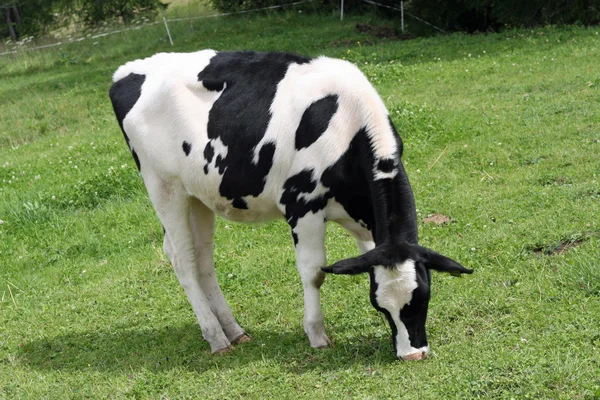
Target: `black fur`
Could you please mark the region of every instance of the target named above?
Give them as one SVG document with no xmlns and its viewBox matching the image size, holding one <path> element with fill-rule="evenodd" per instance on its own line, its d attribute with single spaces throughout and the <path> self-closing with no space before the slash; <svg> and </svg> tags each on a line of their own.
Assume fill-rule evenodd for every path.
<svg viewBox="0 0 600 400">
<path fill-rule="evenodd" d="M 382 159 L 378 161 L 377 169 L 382 172 L 387 173 L 388 173 L 392 172 L 395 166 L 396 162 L 394 159 Z"/>
<path fill-rule="evenodd" d="M 145 80 L 145 75 L 131 73 L 126 77 L 121 79 L 113 84 L 109 91 L 109 96 L 111 100 L 116 117 L 125 139 L 134 159 L 138 171 L 140 171 L 141 167 L 139 159 L 135 150 L 131 147 L 129 138 L 125 132 L 123 125 L 123 121 L 129 112 L 138 100 L 141 94 L 141 88 Z"/>
<path fill-rule="evenodd" d="M 185 141 L 184 141 L 182 145 L 182 148 L 187 157 L 189 155 L 191 151 L 192 145 L 189 143 Z"/>
<path fill-rule="evenodd" d="M 219 190 L 222 196 L 232 200 L 239 205 L 242 196 L 257 196 L 263 191 L 266 177 L 272 166 L 275 144 L 267 143 L 259 150 L 258 164 L 253 163 L 253 150 L 264 136 L 271 117 L 269 110 L 275 96 L 278 83 L 283 79 L 288 68 L 293 63 L 302 64 L 310 61 L 310 59 L 290 54 L 243 52 L 221 52 L 214 56 L 206 67 L 197 76 L 207 89 L 212 90 L 223 88 L 223 92 L 210 110 L 207 129 L 209 140 L 220 139 L 228 149 L 227 156 L 219 161 L 219 173 L 223 175 Z"/>
<path fill-rule="evenodd" d="M 298 150 L 308 147 L 313 143 L 326 131 L 331 119 L 337 110 L 338 106 L 338 95 L 330 95 L 312 103 L 304 112 L 295 135 L 295 148 Z"/>
</svg>

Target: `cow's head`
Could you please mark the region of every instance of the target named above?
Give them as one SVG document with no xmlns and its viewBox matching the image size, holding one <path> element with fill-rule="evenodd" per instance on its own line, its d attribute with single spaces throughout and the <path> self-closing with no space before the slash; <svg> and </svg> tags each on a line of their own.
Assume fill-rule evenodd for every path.
<svg viewBox="0 0 600 400">
<path fill-rule="evenodd" d="M 356 274 L 368 272 L 370 276 L 371 287 L 370 296 L 373 306 L 384 314 L 391 327 L 394 346 L 397 357 L 406 360 L 420 360 L 425 358 L 429 351 L 426 335 L 425 325 L 430 294 L 430 270 L 448 272 L 454 275 L 474 272 L 448 258 L 421 246 L 404 243 L 385 243 L 358 257 L 344 260 L 322 269 L 326 272 L 338 274 Z"/>
</svg>

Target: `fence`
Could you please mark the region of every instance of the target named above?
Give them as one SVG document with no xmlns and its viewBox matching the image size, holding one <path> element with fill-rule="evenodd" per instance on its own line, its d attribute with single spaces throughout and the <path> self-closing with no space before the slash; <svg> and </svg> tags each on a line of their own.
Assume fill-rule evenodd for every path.
<svg viewBox="0 0 600 400">
<path fill-rule="evenodd" d="M 26 47 L 16 50 L 12 50 L 0 53 L 0 56 L 18 53 L 20 51 L 30 51 L 61 46 L 68 44 L 104 37 L 111 35 L 133 30 L 138 30 L 146 27 L 164 23 L 171 45 L 173 45 L 173 43 L 168 26 L 168 22 L 172 22 L 220 17 L 257 12 L 308 3 L 316 1 L 317 0 L 301 0 L 295 2 L 248 10 L 244 10 L 235 12 L 214 14 L 209 15 L 181 18 L 174 18 L 170 19 L 164 18 L 161 20 L 138 25 L 130 27 L 111 31 L 84 37 L 76 38 L 44 45 L 32 47 Z"/>
<path fill-rule="evenodd" d="M 39 46 L 31 47 L 24 47 L 18 50 L 11 50 L 0 53 L 0 56 L 18 53 L 20 51 L 30 51 L 61 46 L 72 43 L 104 37 L 111 35 L 133 30 L 138 30 L 146 27 L 164 23 L 166 32 L 172 46 L 174 44 L 169 29 L 168 22 L 173 22 L 202 19 L 220 17 L 250 13 L 274 9 L 292 6 L 317 1 L 315 0 L 301 0 L 299 1 L 266 7 L 227 13 L 223 13 L 201 16 L 168 19 L 163 17 L 162 21 L 156 21 L 117 30 L 102 33 Z M 403 32 L 405 24 L 404 17 L 405 14 L 443 33 L 447 33 L 446 31 L 404 10 L 404 2 L 400 1 L 400 8 L 384 5 L 371 0 L 361 0 L 362 2 L 381 7 L 397 11 L 401 13 L 401 28 Z M 340 20 L 343 20 L 344 12 L 344 0 L 340 0 Z"/>
</svg>

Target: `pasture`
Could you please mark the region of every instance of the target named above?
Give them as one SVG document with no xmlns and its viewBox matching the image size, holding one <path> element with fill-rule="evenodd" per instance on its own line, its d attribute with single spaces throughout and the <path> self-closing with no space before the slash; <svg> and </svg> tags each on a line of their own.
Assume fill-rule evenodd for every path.
<svg viewBox="0 0 600 400">
<path fill-rule="evenodd" d="M 600 397 L 600 223 L 600 28 L 553 27 L 469 36 L 458 34 L 401 41 L 357 32 L 356 23 L 382 24 L 373 17 L 308 16 L 293 12 L 201 20 L 170 25 L 176 46 L 171 47 L 161 25 L 44 51 L 0 58 L 0 398 L 417 398 L 529 398 L 592 399 Z M 349 59 L 360 67 L 379 91 L 405 144 L 404 162 L 416 196 L 421 243 L 475 269 L 474 275 L 459 278 L 434 273 L 427 328 L 432 354 L 424 362 L 401 362 L 394 358 L 387 322 L 369 305 L 367 276 L 328 276 L 321 291 L 327 332 L 336 346 L 325 350 L 311 349 L 302 329 L 302 288 L 295 266 L 291 235 L 285 221 L 246 226 L 218 219 L 215 258 L 219 281 L 235 315 L 254 340 L 223 356 L 212 356 L 185 296 L 162 249 L 162 230 L 118 127 L 107 95 L 113 71 L 126 61 L 164 51 L 191 51 L 204 48 L 292 51 L 311 56 L 324 55 Z M 354 242 L 340 227 L 331 224 L 326 241 L 330 263 L 357 253 Z"/>
</svg>

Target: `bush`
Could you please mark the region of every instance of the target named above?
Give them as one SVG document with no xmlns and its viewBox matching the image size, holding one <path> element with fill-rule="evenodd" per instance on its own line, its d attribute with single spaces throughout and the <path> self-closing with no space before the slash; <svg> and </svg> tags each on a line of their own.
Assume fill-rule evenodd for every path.
<svg viewBox="0 0 600 400">
<path fill-rule="evenodd" d="M 219 11 L 224 13 L 255 9 L 291 3 L 299 0 L 209 0 L 212 6 Z M 339 11 L 340 4 L 339 0 L 318 0 L 293 7 L 296 9 L 300 8 L 305 11 L 322 12 Z M 345 4 L 344 8 L 346 12 L 354 12 L 365 9 L 364 3 L 359 0 L 345 0 Z M 289 7 L 285 7 L 284 9 L 289 9 Z"/>
<path fill-rule="evenodd" d="M 503 26 L 512 26 L 523 27 L 553 24 L 583 24 L 588 25 L 600 23 L 600 0 L 507 0 L 499 2 L 492 0 L 410 0 L 407 4 L 411 12 L 430 22 L 447 30 L 462 30 L 470 32 L 496 30 Z"/>
<path fill-rule="evenodd" d="M 105 21 L 119 18 L 126 23 L 131 22 L 133 18 L 141 13 L 153 13 L 168 7 L 159 0 L 23 0 L 18 3 L 18 10 L 20 18 L 18 29 L 22 35 L 35 35 L 49 31 L 72 21 L 71 15 L 76 15 L 87 26 L 93 26 Z M 0 37 L 8 34 L 3 17 L 0 23 Z"/>
<path fill-rule="evenodd" d="M 89 26 L 96 25 L 104 21 L 116 18 L 121 18 L 124 23 L 128 23 L 132 21 L 137 14 L 144 13 L 152 13 L 166 8 L 168 6 L 162 3 L 158 0 L 82 0 L 83 3 L 81 12 L 84 23 Z"/>
<path fill-rule="evenodd" d="M 20 19 L 20 24 L 16 27 L 21 34 L 32 35 L 36 35 L 46 31 L 48 27 L 57 25 L 58 19 L 54 14 L 56 10 L 61 9 L 62 0 L 29 0 L 18 3 L 18 11 Z M 0 14 L 3 18 L 0 22 L 1 36 L 8 35 L 8 30 L 5 24 L 4 15 Z"/>
</svg>

